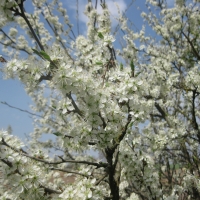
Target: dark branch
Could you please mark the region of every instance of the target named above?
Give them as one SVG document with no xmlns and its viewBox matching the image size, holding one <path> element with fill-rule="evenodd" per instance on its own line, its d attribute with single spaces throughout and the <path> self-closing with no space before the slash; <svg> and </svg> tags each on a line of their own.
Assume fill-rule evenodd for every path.
<svg viewBox="0 0 200 200">
<path fill-rule="evenodd" d="M 6 142 L 3 137 L 2 140 L 2 144 L 8 147 L 14 151 L 20 153 L 20 155 L 33 159 L 33 160 L 41 162 L 47 164 L 51 165 L 55 165 L 65 163 L 72 163 L 83 164 L 95 166 L 99 168 L 104 167 L 108 166 L 107 165 L 107 164 L 102 162 L 98 163 L 85 161 L 80 161 L 70 160 L 66 160 L 62 159 L 62 161 L 54 162 L 45 160 L 38 158 L 37 158 L 26 153 L 20 152 L 22 151 L 17 149 L 13 147 L 12 147 L 7 143 Z"/>
<path fill-rule="evenodd" d="M 62 171 L 63 172 L 74 174 L 79 175 L 85 177 L 90 178 L 90 176 L 80 173 L 73 171 L 63 169 L 51 167 L 50 170 Z"/>
</svg>

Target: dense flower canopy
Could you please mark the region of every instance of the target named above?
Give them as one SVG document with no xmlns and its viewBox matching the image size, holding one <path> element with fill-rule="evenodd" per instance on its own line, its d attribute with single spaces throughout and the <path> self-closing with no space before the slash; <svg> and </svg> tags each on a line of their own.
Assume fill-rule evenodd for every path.
<svg viewBox="0 0 200 200">
<path fill-rule="evenodd" d="M 0 167 L 1 175 L 0 199 L 14 199 L 18 200 L 27 199 L 50 199 L 54 200 L 83 199 L 125 199 L 129 200 L 144 199 L 200 199 L 200 191 L 199 149 L 200 141 L 200 103 L 199 99 L 200 89 L 200 5 L 198 1 L 193 0 L 177 0 L 174 7 L 168 7 L 167 2 L 159 0 L 146 0 L 149 13 L 142 13 L 142 17 L 152 28 L 157 35 L 156 39 L 147 36 L 145 28 L 138 32 L 131 30 L 127 20 L 121 12 L 118 19 L 119 25 L 117 33 L 112 31 L 109 10 L 105 1 L 101 1 L 102 12 L 98 13 L 96 3 L 89 0 L 84 12 L 88 19 L 86 34 L 75 36 L 66 11 L 58 0 L 47 1 L 43 0 L 32 0 L 34 8 L 33 13 L 27 13 L 24 6 L 25 0 L 2 0 L 0 4 L 0 40 L 4 46 L 4 50 L 12 59 L 4 63 L 3 71 L 6 78 L 14 78 L 19 79 L 34 102 L 32 107 L 35 127 L 27 148 L 18 138 L 5 131 L 0 131 L 0 158 L 1 162 Z M 56 136 L 56 141 L 39 142 L 40 135 L 47 133 Z M 102 160 L 83 154 L 88 150 L 96 151 L 102 154 Z M 60 150 L 62 154 L 52 156 L 49 152 L 50 148 Z M 9 23 L 16 24 L 6 33 L 3 28 Z M 65 177 L 75 176 L 73 183 L 67 183 Z M 122 40 L 122 47 L 118 49 L 114 43 Z M 18 29 L 23 30 L 24 35 L 18 33 Z M 120 38 L 121 30 L 124 35 Z M 19 53 L 25 53 L 26 57 Z"/>
</svg>

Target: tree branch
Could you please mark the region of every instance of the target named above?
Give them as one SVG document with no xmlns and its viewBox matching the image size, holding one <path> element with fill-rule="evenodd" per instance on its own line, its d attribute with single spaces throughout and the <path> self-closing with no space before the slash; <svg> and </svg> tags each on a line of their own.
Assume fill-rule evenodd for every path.
<svg viewBox="0 0 200 200">
<path fill-rule="evenodd" d="M 72 104 L 74 108 L 76 113 L 80 116 L 83 117 L 83 114 L 78 107 L 75 102 L 71 95 L 71 93 L 69 93 L 65 95 L 70 99 Z"/>
<path fill-rule="evenodd" d="M 74 174 L 82 176 L 88 178 L 90 178 L 90 176 L 80 173 L 73 171 L 62 169 L 58 168 L 50 167 L 50 170 L 62 171 L 63 172 Z"/>
<path fill-rule="evenodd" d="M 20 155 L 33 159 L 33 160 L 41 162 L 47 164 L 51 165 L 55 165 L 65 163 L 72 163 L 83 164 L 95 166 L 99 168 L 103 167 L 107 167 L 107 164 L 102 162 L 98 163 L 85 161 L 67 160 L 64 160 L 62 157 L 62 161 L 54 162 L 45 160 L 38 158 L 37 158 L 26 153 L 20 152 L 22 151 L 17 149 L 13 147 L 12 147 L 7 143 L 6 142 L 3 137 L 2 140 L 2 144 L 8 147 L 14 151 L 20 153 Z"/>
<path fill-rule="evenodd" d="M 191 47 L 195 56 L 199 59 L 197 60 L 200 60 L 200 56 L 196 50 L 193 44 L 190 40 L 188 36 L 182 31 L 183 34 L 187 40 Z"/>
<path fill-rule="evenodd" d="M 196 90 L 193 90 L 192 103 L 192 117 L 193 121 L 192 119 L 194 126 L 195 130 L 199 131 L 198 132 L 197 136 L 200 143 L 200 133 L 196 118 L 195 107 L 195 102 L 196 94 Z"/>
</svg>

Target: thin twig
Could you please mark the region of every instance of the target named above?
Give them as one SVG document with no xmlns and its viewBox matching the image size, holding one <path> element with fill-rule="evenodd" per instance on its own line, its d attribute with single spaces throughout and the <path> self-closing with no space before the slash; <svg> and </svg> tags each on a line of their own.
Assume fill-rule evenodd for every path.
<svg viewBox="0 0 200 200">
<path fill-rule="evenodd" d="M 77 15 L 76 14 L 77 20 L 77 29 L 78 35 L 80 35 L 79 26 L 79 0 L 76 0 L 76 7 L 77 5 L 76 9 L 76 13 Z"/>
<path fill-rule="evenodd" d="M 66 96 L 70 99 L 72 104 L 74 108 L 76 113 L 80 116 L 83 117 L 83 113 L 81 111 L 78 107 L 76 103 L 72 97 L 70 92 L 69 94 L 66 94 Z"/>
<path fill-rule="evenodd" d="M 101 182 L 106 178 L 108 174 L 107 173 L 103 176 L 101 176 L 103 177 L 99 179 L 95 184 L 96 186 L 100 184 L 100 182 Z"/>
<path fill-rule="evenodd" d="M 12 106 L 6 102 L 4 102 L 0 101 L 0 103 L 8 106 L 8 107 L 16 109 L 22 112 L 24 112 L 32 115 L 35 116 L 42 118 L 43 117 L 37 114 L 33 113 L 32 113 L 26 110 L 19 108 L 18 108 L 14 106 Z"/>
<path fill-rule="evenodd" d="M 80 173 L 77 172 L 64 169 L 57 168 L 51 167 L 50 170 L 55 170 L 64 172 L 78 175 L 85 177 L 90 178 L 90 176 Z"/>
<path fill-rule="evenodd" d="M 51 165 L 66 163 L 72 163 L 83 164 L 95 166 L 99 168 L 101 167 L 105 167 L 108 165 L 105 163 L 101 163 L 103 162 L 98 163 L 86 161 L 82 161 L 68 160 L 64 160 L 62 157 L 62 161 L 54 162 L 49 161 L 38 158 L 37 158 L 26 153 L 23 153 L 22 151 L 15 148 L 9 145 L 4 139 L 3 137 L 2 140 L 2 145 L 4 145 L 8 147 L 14 151 L 20 153 L 20 155 L 27 157 L 40 162 Z"/>
</svg>

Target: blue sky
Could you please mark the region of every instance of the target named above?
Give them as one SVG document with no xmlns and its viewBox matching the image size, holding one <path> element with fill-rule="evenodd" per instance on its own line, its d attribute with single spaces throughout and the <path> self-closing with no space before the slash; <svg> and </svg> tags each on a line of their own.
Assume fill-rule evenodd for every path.
<svg viewBox="0 0 200 200">
<path fill-rule="evenodd" d="M 20 111 L 15 109 L 10 108 L 5 105 L 0 103 L 0 129 L 6 129 L 10 125 L 13 130 L 13 134 L 21 138 L 21 139 L 25 139 L 25 134 L 28 134 L 33 131 L 32 119 L 30 118 L 29 114 Z M 17 80 L 4 80 L 2 72 L 0 75 L 0 102 L 6 102 L 11 105 L 25 110 L 31 111 L 29 107 L 31 103 L 31 100 L 26 93 L 22 84 Z M 146 11 L 145 0 L 135 0 L 132 5 L 127 12 L 127 16 L 133 23 L 135 27 L 140 30 L 143 23 L 140 15 L 142 11 Z M 76 0 L 64 0 L 63 3 L 67 10 L 71 21 L 74 25 L 74 30 L 77 34 L 76 25 Z M 125 11 L 132 0 L 107 0 L 109 8 L 110 8 L 112 16 L 117 17 L 117 9 L 114 3 L 115 1 L 119 6 L 119 8 Z M 87 17 L 83 13 L 87 0 L 79 0 L 79 18 L 81 34 L 86 34 L 86 29 Z M 32 8 L 30 1 L 26 1 L 26 10 L 31 12 Z M 168 0 L 169 6 L 173 6 L 175 0 Z M 116 26 L 116 21 L 113 20 L 113 25 Z M 149 28 L 148 30 L 150 34 L 152 33 Z M 0 54 L 5 55 L 4 53 L 0 51 Z M 2 67 L 2 63 L 0 63 L 0 67 Z M 7 57 L 4 58 L 8 59 Z"/>
</svg>

